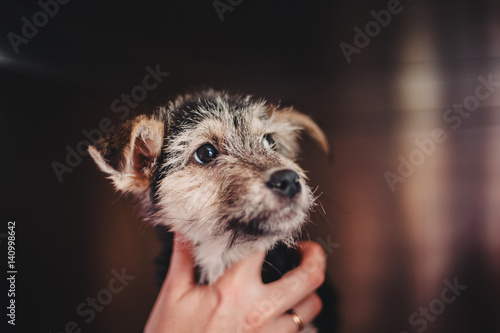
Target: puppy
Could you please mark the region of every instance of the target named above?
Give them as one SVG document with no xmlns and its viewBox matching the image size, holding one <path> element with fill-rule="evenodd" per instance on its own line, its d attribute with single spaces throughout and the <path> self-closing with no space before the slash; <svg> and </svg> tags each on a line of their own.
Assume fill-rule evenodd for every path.
<svg viewBox="0 0 500 333">
<path fill-rule="evenodd" d="M 281 108 L 250 97 L 209 90 L 203 92 L 182 96 L 167 105 L 156 110 L 152 116 L 141 115 L 125 123 L 114 132 L 89 147 L 89 153 L 102 171 L 106 173 L 120 192 L 132 194 L 139 200 L 143 218 L 151 224 L 165 226 L 172 232 L 180 233 L 194 245 L 194 256 L 199 273 L 197 277 L 199 283 L 213 283 L 234 263 L 256 250 L 271 250 L 279 244 L 293 245 L 307 219 L 314 200 L 311 190 L 306 184 L 304 171 L 294 162 L 299 151 L 298 140 L 302 131 L 310 135 L 326 153 L 329 148 L 325 136 L 318 126 L 307 116 L 291 108 Z"/>
</svg>

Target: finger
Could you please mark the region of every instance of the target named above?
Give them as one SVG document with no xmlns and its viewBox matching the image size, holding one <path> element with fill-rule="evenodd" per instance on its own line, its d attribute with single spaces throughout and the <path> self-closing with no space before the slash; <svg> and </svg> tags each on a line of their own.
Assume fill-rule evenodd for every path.
<svg viewBox="0 0 500 333">
<path fill-rule="evenodd" d="M 175 234 L 173 248 L 169 267 L 167 275 L 156 300 L 145 327 L 145 332 L 157 332 L 166 331 L 163 325 L 164 321 L 162 320 L 169 303 L 185 295 L 186 291 L 190 290 L 194 284 L 194 261 L 192 255 L 192 248 L 190 244 L 182 240 L 178 234 Z"/>
<path fill-rule="evenodd" d="M 221 279 L 221 281 L 228 280 L 237 281 L 242 284 L 252 282 L 258 282 L 262 283 L 261 272 L 264 260 L 266 253 L 264 250 L 259 250 L 247 256 L 238 262 L 234 263 L 227 271 Z"/>
<path fill-rule="evenodd" d="M 195 285 L 194 276 L 194 267 L 195 265 L 192 253 L 192 247 L 190 243 L 183 239 L 181 235 L 175 234 L 172 254 L 170 264 L 166 278 L 166 282 L 168 289 L 173 288 L 181 292 L 185 291 Z"/>
<path fill-rule="evenodd" d="M 295 313 L 299 316 L 302 321 L 304 326 L 310 324 L 317 315 L 318 315 L 322 308 L 322 304 L 321 300 L 317 294 L 313 293 L 308 296 L 292 308 Z M 294 333 L 299 331 L 299 326 L 295 323 L 291 314 L 289 313 L 284 313 L 277 318 L 274 322 L 269 325 L 269 332 L 273 332 Z"/>
<path fill-rule="evenodd" d="M 317 243 L 311 242 L 302 242 L 300 247 L 302 254 L 301 264 L 296 268 L 288 273 L 282 279 L 264 286 L 269 289 L 267 294 L 276 293 L 281 293 L 283 296 L 278 303 L 277 301 L 275 314 L 282 314 L 295 304 L 299 303 L 303 299 L 317 289 L 323 282 L 325 278 L 326 258 L 324 251 Z"/>
</svg>

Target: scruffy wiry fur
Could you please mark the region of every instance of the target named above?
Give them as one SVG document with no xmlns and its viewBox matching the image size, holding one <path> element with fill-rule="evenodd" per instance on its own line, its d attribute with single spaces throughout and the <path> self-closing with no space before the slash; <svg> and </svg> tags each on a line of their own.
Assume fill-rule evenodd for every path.
<svg viewBox="0 0 500 333">
<path fill-rule="evenodd" d="M 125 123 L 118 129 L 89 148 L 89 152 L 102 171 L 106 172 L 117 189 L 125 193 L 133 193 L 140 201 L 145 219 L 154 225 L 165 225 L 172 231 L 180 234 L 194 244 L 195 260 L 200 269 L 200 282 L 212 283 L 232 264 L 257 249 L 269 250 L 280 242 L 291 245 L 305 222 L 313 201 L 310 188 L 306 185 L 304 172 L 294 161 L 298 152 L 298 138 L 301 131 L 306 131 L 326 151 L 328 147 L 323 133 L 310 118 L 290 108 L 281 108 L 253 98 L 211 90 L 183 96 L 156 111 L 151 117 L 143 115 Z M 298 176 L 297 193 L 292 196 L 284 195 L 269 185 L 271 175 L 281 170 L 291 170 Z M 210 163 L 200 163 L 195 157 L 199 148 L 207 144 L 213 145 L 218 154 Z"/>
</svg>

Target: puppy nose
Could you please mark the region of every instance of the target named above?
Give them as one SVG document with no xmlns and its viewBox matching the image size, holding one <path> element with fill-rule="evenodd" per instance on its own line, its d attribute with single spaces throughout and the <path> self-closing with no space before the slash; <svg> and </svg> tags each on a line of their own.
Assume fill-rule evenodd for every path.
<svg viewBox="0 0 500 333">
<path fill-rule="evenodd" d="M 268 182 L 267 181 L 267 186 L 274 190 L 276 190 L 281 194 L 287 196 L 291 198 L 295 196 L 301 189 L 301 185 L 299 181 L 300 178 L 298 174 L 292 170 L 288 169 L 282 169 L 284 170 L 279 170 L 272 173 Z"/>
</svg>

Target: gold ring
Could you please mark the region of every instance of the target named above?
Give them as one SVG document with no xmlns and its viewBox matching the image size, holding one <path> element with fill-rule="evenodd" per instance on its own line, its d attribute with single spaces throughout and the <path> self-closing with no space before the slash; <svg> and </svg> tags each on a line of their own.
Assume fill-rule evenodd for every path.
<svg viewBox="0 0 500 333">
<path fill-rule="evenodd" d="M 287 312 L 291 315 L 292 319 L 297 326 L 298 330 L 298 332 L 302 331 L 304 327 L 304 322 L 301 316 L 298 314 L 292 309 Z"/>
</svg>

